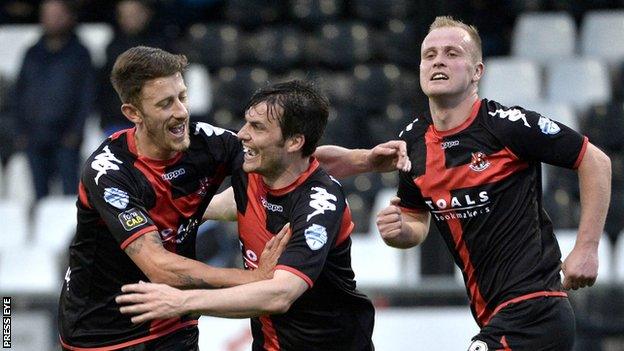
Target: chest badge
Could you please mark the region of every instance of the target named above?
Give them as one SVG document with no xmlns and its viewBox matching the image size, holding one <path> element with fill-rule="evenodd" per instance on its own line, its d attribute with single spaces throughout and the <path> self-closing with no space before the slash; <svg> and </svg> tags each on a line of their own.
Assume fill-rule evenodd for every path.
<svg viewBox="0 0 624 351">
<path fill-rule="evenodd" d="M 470 169 L 476 172 L 480 172 L 486 169 L 490 166 L 491 163 L 487 160 L 487 156 L 482 152 L 481 153 L 480 151 L 472 153 L 471 160 L 471 162 L 469 166 Z"/>
</svg>

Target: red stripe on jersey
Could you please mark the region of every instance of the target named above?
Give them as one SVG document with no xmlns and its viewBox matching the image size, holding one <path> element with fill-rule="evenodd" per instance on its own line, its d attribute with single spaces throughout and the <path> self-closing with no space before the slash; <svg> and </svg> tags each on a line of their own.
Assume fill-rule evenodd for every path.
<svg viewBox="0 0 624 351">
<path fill-rule="evenodd" d="M 76 351 L 110 351 L 117 350 L 135 345 L 159 338 L 160 337 L 174 332 L 185 327 L 196 325 L 198 324 L 198 320 L 190 320 L 183 323 L 176 324 L 171 328 L 167 330 L 154 334 L 148 335 L 148 336 L 132 340 L 123 343 L 101 347 L 80 347 L 72 346 L 63 341 L 63 340 L 59 335 L 59 340 L 63 347 L 69 350 Z"/>
<path fill-rule="evenodd" d="M 136 127 L 132 127 L 132 128 L 125 129 L 117 131 L 110 135 L 110 140 L 114 140 L 126 133 L 128 133 L 129 137 L 131 135 L 133 136 L 136 130 Z M 136 147 L 133 152 L 136 154 Z"/>
<path fill-rule="evenodd" d="M 499 349 L 496 351 L 512 351 L 512 350 L 509 346 L 506 339 L 506 336 L 502 336 L 500 340 L 500 342 L 503 347 L 503 349 Z"/>
<path fill-rule="evenodd" d="M 261 254 L 266 244 L 274 235 L 266 229 L 267 216 L 265 209 L 262 205 L 261 197 L 266 197 L 266 190 L 263 185 L 261 177 L 257 174 L 248 172 L 247 176 L 248 182 L 246 191 L 247 197 L 247 202 L 244 214 L 237 212 L 239 236 L 246 249 L 253 251 L 256 257 L 252 257 L 246 252 L 243 253 L 245 261 L 247 262 L 247 267 L 252 268 L 256 268 Z"/>
<path fill-rule="evenodd" d="M 569 295 L 563 291 L 539 291 L 537 292 L 531 293 L 519 296 L 506 301 L 498 305 L 494 310 L 487 318 L 484 324 L 484 326 L 488 324 L 491 319 L 501 310 L 511 304 L 512 304 L 527 300 L 542 297 L 566 297 Z"/>
<path fill-rule="evenodd" d="M 585 136 L 583 140 L 583 144 L 578 156 L 577 159 L 574 164 L 573 169 L 577 169 L 580 165 L 581 162 L 584 157 L 587 147 L 587 145 L 589 141 L 587 137 Z"/>
<path fill-rule="evenodd" d="M 296 275 L 306 282 L 308 284 L 309 288 L 312 288 L 314 283 L 313 282 L 306 274 L 292 267 L 283 265 L 278 265 L 274 268 L 277 270 L 284 270 Z"/>
<path fill-rule="evenodd" d="M 342 244 L 350 235 L 355 225 L 352 221 L 352 218 L 350 209 L 347 205 L 343 213 L 341 225 L 339 232 L 337 237 L 335 246 Z"/>
<path fill-rule="evenodd" d="M 264 344 L 263 346 L 265 351 L 279 351 L 280 349 L 279 341 L 274 327 L 272 321 L 269 316 L 260 316 L 259 319 L 262 325 L 262 330 L 264 338 Z"/>
<path fill-rule="evenodd" d="M 82 205 L 90 209 L 92 209 L 93 208 L 89 202 L 88 197 L 86 191 L 86 189 L 83 184 L 81 180 L 79 183 L 79 200 Z"/>
<path fill-rule="evenodd" d="M 157 232 L 158 228 L 154 226 L 150 226 L 148 227 L 143 229 L 135 233 L 128 238 L 122 242 L 120 246 L 123 251 L 126 247 L 139 237 L 143 235 L 153 231 Z"/>
</svg>

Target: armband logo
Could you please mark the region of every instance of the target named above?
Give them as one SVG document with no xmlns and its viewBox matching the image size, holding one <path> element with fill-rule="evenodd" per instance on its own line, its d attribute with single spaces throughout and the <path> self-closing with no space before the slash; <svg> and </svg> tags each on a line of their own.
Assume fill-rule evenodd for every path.
<svg viewBox="0 0 624 351">
<path fill-rule="evenodd" d="M 541 115 L 538 121 L 538 126 L 539 126 L 542 133 L 549 135 L 555 135 L 561 130 L 557 123 L 556 123 L 548 118 Z"/>
<path fill-rule="evenodd" d="M 118 218 L 123 227 L 126 231 L 130 231 L 136 228 L 144 225 L 148 223 L 147 218 L 140 210 L 136 208 L 131 209 L 126 211 L 119 214 Z"/>
<path fill-rule="evenodd" d="M 311 226 L 305 229 L 304 234 L 307 244 L 310 249 L 314 251 L 318 250 L 323 247 L 326 243 L 328 238 L 326 228 L 323 226 L 316 224 L 312 224 Z"/>
<path fill-rule="evenodd" d="M 237 135 L 231 131 L 221 128 L 212 125 L 204 122 L 199 122 L 196 124 L 195 135 L 199 134 L 200 131 L 202 131 L 208 136 L 212 136 L 213 134 L 217 136 L 221 135 L 225 132 L 227 132 L 233 135 Z"/>
<path fill-rule="evenodd" d="M 309 204 L 315 211 L 307 216 L 307 222 L 313 217 L 319 214 L 323 214 L 327 211 L 335 211 L 337 206 L 329 201 L 337 201 L 337 197 L 335 195 L 328 193 L 325 188 L 317 187 L 312 187 L 312 190 L 316 192 L 310 195 L 311 199 Z"/>
<path fill-rule="evenodd" d="M 119 166 L 114 163 L 122 164 L 123 162 L 116 158 L 116 156 L 110 151 L 109 146 L 105 146 L 102 153 L 96 155 L 94 159 L 91 164 L 92 169 L 99 171 L 94 179 L 97 186 L 99 179 L 102 175 L 107 174 L 107 170 L 119 170 Z"/>
<path fill-rule="evenodd" d="M 487 351 L 488 349 L 488 345 L 484 342 L 480 340 L 474 340 L 470 345 L 468 349 L 468 351 Z"/>
<path fill-rule="evenodd" d="M 489 115 L 494 116 L 498 115 L 499 118 L 503 119 L 507 119 L 512 122 L 515 122 L 519 120 L 522 120 L 525 126 L 529 128 L 530 128 L 530 126 L 527 121 L 526 116 L 526 115 L 519 110 L 515 109 L 504 110 L 502 109 L 497 109 L 496 111 L 492 112 L 488 112 Z"/>
<path fill-rule="evenodd" d="M 129 202 L 129 198 L 128 194 L 124 191 L 114 187 L 110 187 L 105 189 L 104 193 L 104 197 L 105 201 L 114 207 L 118 209 L 122 210 L 126 208 Z"/>
</svg>

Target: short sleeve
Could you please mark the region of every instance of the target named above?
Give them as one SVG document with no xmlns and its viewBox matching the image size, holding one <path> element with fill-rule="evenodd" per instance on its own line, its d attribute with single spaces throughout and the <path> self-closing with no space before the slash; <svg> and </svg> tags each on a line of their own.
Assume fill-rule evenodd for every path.
<svg viewBox="0 0 624 351">
<path fill-rule="evenodd" d="M 490 106 L 488 112 L 488 124 L 498 139 L 518 157 L 523 160 L 541 162 L 568 168 L 577 168 L 582 159 L 587 145 L 588 139 L 565 125 L 557 121 L 533 111 L 523 109 L 519 107 L 505 108 L 499 105 Z"/>
<path fill-rule="evenodd" d="M 216 163 L 225 165 L 227 175 L 231 175 L 242 166 L 242 153 L 243 149 L 240 141 L 234 132 L 202 122 L 196 122 L 194 129 L 194 134 L 202 136 L 206 144 L 206 147 L 210 152 L 214 158 Z"/>
<path fill-rule="evenodd" d="M 285 250 L 279 259 L 277 269 L 287 270 L 301 277 L 311 287 L 322 271 L 329 252 L 339 234 L 343 216 L 346 208 L 346 204 L 343 193 L 338 185 L 332 186 L 319 185 L 310 186 L 299 198 L 292 211 L 291 221 L 292 235 L 291 239 Z"/>
<path fill-rule="evenodd" d="M 101 153 L 97 155 L 86 164 L 82 179 L 82 183 L 86 190 L 90 205 L 97 211 L 113 236 L 123 250 L 138 237 L 148 232 L 157 230 L 144 205 L 137 181 L 131 175 L 129 161 L 118 158 L 110 151 L 108 147 L 104 147 Z"/>
<path fill-rule="evenodd" d="M 399 182 L 397 195 L 401 200 L 399 204 L 403 208 L 420 212 L 428 210 L 425 203 L 420 190 L 414 183 L 411 174 L 406 172 L 400 171 L 399 174 Z"/>
</svg>

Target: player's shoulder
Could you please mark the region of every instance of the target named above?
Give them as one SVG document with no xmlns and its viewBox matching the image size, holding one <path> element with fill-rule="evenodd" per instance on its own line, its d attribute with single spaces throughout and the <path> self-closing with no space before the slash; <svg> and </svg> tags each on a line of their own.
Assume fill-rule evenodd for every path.
<svg viewBox="0 0 624 351">
<path fill-rule="evenodd" d="M 133 129 L 128 129 L 113 134 L 105 139 L 86 160 L 83 169 L 83 178 L 93 178 L 98 183 L 100 178 L 105 175 L 114 177 L 127 173 L 133 166 L 136 156 L 129 151 L 128 142 L 128 135 Z"/>
<path fill-rule="evenodd" d="M 332 176 L 327 173 L 324 169 L 319 167 L 316 171 L 311 174 L 298 188 L 299 192 L 304 198 L 308 198 L 312 196 L 327 196 L 336 200 L 340 199 L 340 200 L 344 199 L 344 192 L 340 182 Z"/>
<path fill-rule="evenodd" d="M 408 145 L 414 142 L 420 138 L 424 136 L 430 125 L 432 124 L 430 116 L 426 113 L 412 119 L 399 133 L 399 138 L 405 141 Z"/>
<path fill-rule="evenodd" d="M 208 140 L 223 138 L 230 138 L 237 141 L 236 133 L 227 129 L 222 128 L 206 122 L 191 122 L 189 126 L 190 132 L 191 142 L 193 142 L 193 139 Z"/>
<path fill-rule="evenodd" d="M 540 116 L 538 113 L 517 105 L 507 106 L 493 100 L 483 99 L 480 114 L 482 122 L 488 126 L 496 129 L 501 128 L 531 128 L 532 122 L 534 120 L 538 120 Z"/>
</svg>

